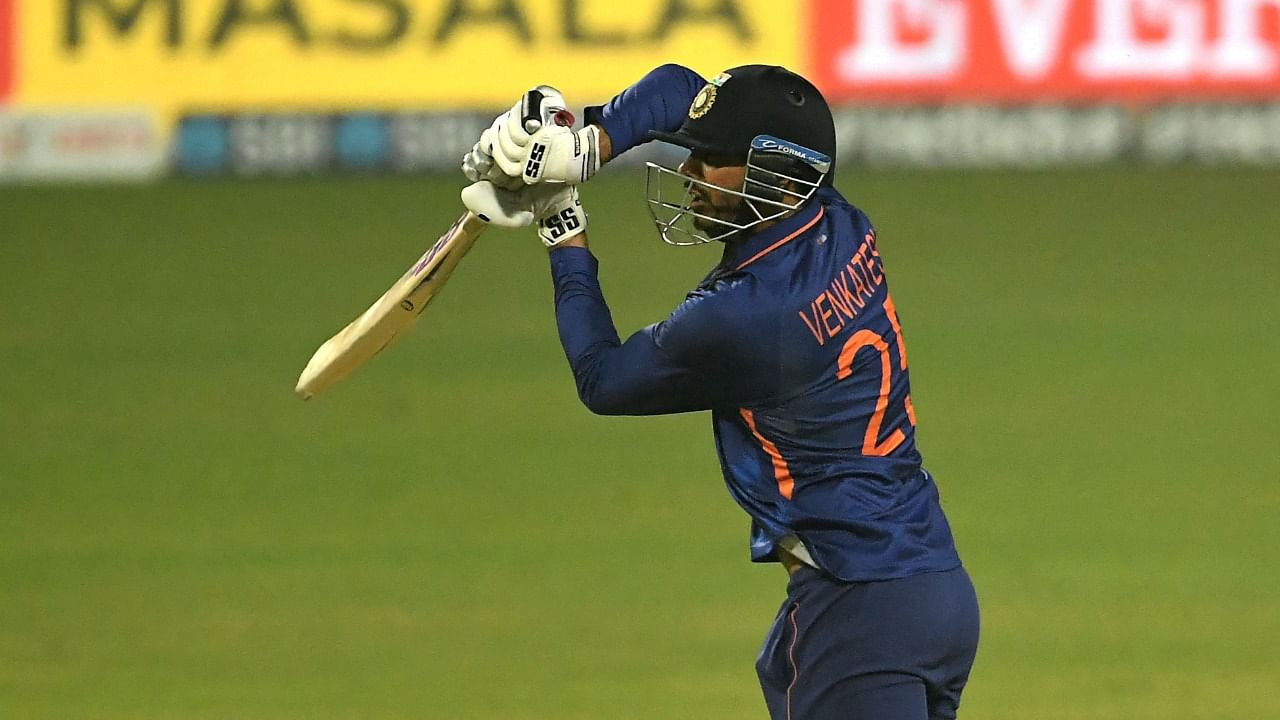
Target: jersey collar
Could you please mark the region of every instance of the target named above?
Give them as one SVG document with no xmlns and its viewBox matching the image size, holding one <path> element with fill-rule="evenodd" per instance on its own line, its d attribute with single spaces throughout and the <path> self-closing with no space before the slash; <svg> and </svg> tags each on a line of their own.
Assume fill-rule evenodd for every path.
<svg viewBox="0 0 1280 720">
<path fill-rule="evenodd" d="M 826 215 L 821 196 L 815 195 L 812 201 L 799 211 L 747 239 L 734 254 L 734 261 L 730 266 L 736 271 L 740 271 L 799 237 L 816 225 Z"/>
</svg>

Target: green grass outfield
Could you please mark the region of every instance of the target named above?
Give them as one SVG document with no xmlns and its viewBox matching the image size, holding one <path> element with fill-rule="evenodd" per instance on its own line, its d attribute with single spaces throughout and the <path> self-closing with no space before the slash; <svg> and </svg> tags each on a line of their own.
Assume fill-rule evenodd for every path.
<svg viewBox="0 0 1280 720">
<path fill-rule="evenodd" d="M 555 335 L 544 251 L 530 235 L 485 236 L 413 333 L 361 372 L 307 404 L 292 395 L 295 378 L 316 346 L 367 306 L 458 213 L 456 178 L 174 182 L 144 187 L 0 187 L 0 718 L 263 718 L 728 719 L 765 717 L 751 663 L 785 589 L 782 569 L 747 563 L 747 521 L 723 490 L 706 416 L 598 419 L 579 406 Z M 842 189 L 873 216 L 909 344 L 921 450 L 936 477 L 984 606 L 983 644 L 962 715 L 967 720 L 1280 719 L 1280 195 L 1280 171 L 1114 168 L 1050 173 L 843 174 Z M 667 249 L 649 226 L 638 175 L 609 171 L 584 192 L 606 291 L 624 335 L 665 315 L 715 259 L 715 249 Z"/>
</svg>

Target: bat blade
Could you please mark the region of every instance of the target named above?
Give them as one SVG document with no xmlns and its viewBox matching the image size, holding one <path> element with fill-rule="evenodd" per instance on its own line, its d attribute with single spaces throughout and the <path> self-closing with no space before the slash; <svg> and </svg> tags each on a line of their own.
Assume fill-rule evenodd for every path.
<svg viewBox="0 0 1280 720">
<path fill-rule="evenodd" d="M 465 212 L 402 277 L 362 314 L 319 347 L 299 377 L 295 392 L 305 400 L 323 391 L 355 370 L 392 343 L 409 328 L 444 285 L 462 258 L 470 249 L 487 224 L 470 212 Z"/>
</svg>

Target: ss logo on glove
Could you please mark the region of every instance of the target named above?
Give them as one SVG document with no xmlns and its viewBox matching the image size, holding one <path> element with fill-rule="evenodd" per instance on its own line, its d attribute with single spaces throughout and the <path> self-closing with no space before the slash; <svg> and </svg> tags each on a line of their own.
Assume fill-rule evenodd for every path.
<svg viewBox="0 0 1280 720">
<path fill-rule="evenodd" d="M 577 229 L 580 225 L 578 218 L 572 207 L 564 209 L 560 212 L 544 219 L 542 223 L 543 227 L 548 231 L 552 239 L 558 239 L 568 232 Z"/>
<path fill-rule="evenodd" d="M 541 168 L 541 164 L 546 152 L 546 146 L 540 143 L 534 143 L 530 151 L 530 155 L 525 170 L 525 175 L 532 178 L 536 178 Z"/>
</svg>

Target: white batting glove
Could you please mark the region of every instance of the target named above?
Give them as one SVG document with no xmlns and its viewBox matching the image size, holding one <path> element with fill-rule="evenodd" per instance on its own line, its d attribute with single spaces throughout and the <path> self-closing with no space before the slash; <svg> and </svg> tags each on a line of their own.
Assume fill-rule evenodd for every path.
<svg viewBox="0 0 1280 720">
<path fill-rule="evenodd" d="M 520 189 L 524 184 L 521 178 L 508 176 L 494 163 L 493 149 L 497 141 L 499 126 L 506 120 L 508 112 L 498 116 L 490 127 L 483 131 L 478 142 L 474 145 L 471 151 L 464 155 L 461 168 L 464 175 L 471 183 L 486 180 L 501 188 L 512 190 Z"/>
<path fill-rule="evenodd" d="M 535 186 L 532 190 L 545 188 L 558 188 L 558 191 L 535 204 L 533 211 L 538 225 L 538 235 L 546 247 L 551 248 L 585 232 L 588 224 L 588 216 L 580 201 L 579 195 L 576 187 L 572 185 Z"/>
<path fill-rule="evenodd" d="M 508 164 L 509 171 L 495 161 L 495 154 L 505 145 L 508 154 L 513 155 L 529 144 L 533 135 L 546 128 L 559 127 L 567 131 L 574 121 L 572 113 L 568 111 L 563 95 L 555 88 L 545 85 L 539 85 L 527 92 L 511 109 L 497 117 L 491 126 L 482 133 L 479 140 L 463 158 L 462 171 L 471 182 L 487 180 L 502 188 L 515 190 L 522 184 L 536 184 L 539 180 L 523 178 L 526 163 L 517 170 L 514 164 Z M 596 139 L 594 156 L 598 158 L 598 139 Z"/>
<path fill-rule="evenodd" d="M 600 168 L 599 127 L 589 125 L 577 131 L 557 125 L 546 126 L 532 135 L 513 129 L 514 124 L 506 123 L 499 129 L 492 151 L 493 161 L 504 174 L 521 178 L 524 183 L 532 185 L 544 182 L 574 184 L 588 181 Z"/>
<path fill-rule="evenodd" d="M 521 228 L 536 222 L 540 239 L 549 249 L 585 231 L 587 226 L 587 215 L 581 204 L 575 187 L 562 184 L 550 184 L 524 187 L 514 191 L 500 188 L 488 181 L 479 181 L 465 188 L 460 195 L 467 208 L 482 220 L 500 227 Z"/>
<path fill-rule="evenodd" d="M 600 169 L 599 128 L 591 124 L 577 131 L 560 125 L 550 124 L 531 134 L 514 122 L 500 123 L 491 152 L 492 160 L 505 175 L 520 178 L 527 184 L 534 185 L 542 182 L 563 183 L 575 185 L 589 180 Z"/>
</svg>

